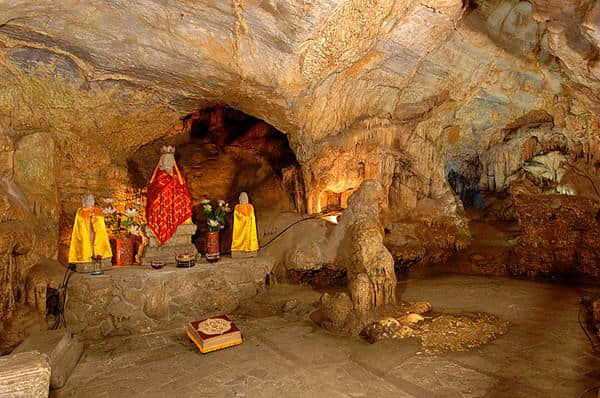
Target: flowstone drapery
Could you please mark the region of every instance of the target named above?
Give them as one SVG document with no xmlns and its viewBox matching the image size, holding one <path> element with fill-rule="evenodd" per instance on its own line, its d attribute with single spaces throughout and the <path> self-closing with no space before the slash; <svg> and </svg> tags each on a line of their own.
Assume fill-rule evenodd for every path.
<svg viewBox="0 0 600 398">
<path fill-rule="evenodd" d="M 341 220 L 328 243 L 337 247 L 335 263 L 346 270 L 348 278 L 348 294 L 344 293 L 333 296 L 326 294 L 321 298 L 321 310 L 325 318 L 323 325 L 333 330 L 356 334 L 370 317 L 370 312 L 378 307 L 395 304 L 396 300 L 395 288 L 397 282 L 394 270 L 394 260 L 383 244 L 384 229 L 381 220 L 382 211 L 386 205 L 385 190 L 378 180 L 368 180 L 363 182 L 348 200 L 348 207 L 344 212 Z"/>
</svg>

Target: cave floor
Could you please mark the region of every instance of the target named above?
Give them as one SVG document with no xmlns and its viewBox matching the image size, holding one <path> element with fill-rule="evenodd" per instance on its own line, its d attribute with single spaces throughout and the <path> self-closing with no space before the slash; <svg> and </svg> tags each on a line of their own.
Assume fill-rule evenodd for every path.
<svg viewBox="0 0 600 398">
<path fill-rule="evenodd" d="M 591 347 L 578 323 L 579 298 L 584 295 L 599 294 L 600 286 L 576 287 L 495 277 L 456 275 L 441 275 L 420 279 L 409 279 L 399 282 L 398 289 L 403 301 L 429 300 L 436 312 L 454 313 L 486 311 L 511 322 L 508 333 L 489 344 L 469 351 L 434 355 L 425 354 L 416 339 L 381 341 L 372 345 L 357 337 L 334 336 L 314 325 L 308 316 L 320 294 L 312 289 L 288 285 L 278 285 L 245 304 L 233 316 L 245 337 L 243 345 L 204 355 L 200 354 L 180 329 L 140 336 L 116 337 L 87 345 L 82 359 L 64 388 L 50 394 L 55 397 L 222 397 L 452 397 L 578 397 L 586 389 L 600 384 L 600 358 L 592 354 Z M 287 312 L 280 310 L 287 301 Z"/>
</svg>

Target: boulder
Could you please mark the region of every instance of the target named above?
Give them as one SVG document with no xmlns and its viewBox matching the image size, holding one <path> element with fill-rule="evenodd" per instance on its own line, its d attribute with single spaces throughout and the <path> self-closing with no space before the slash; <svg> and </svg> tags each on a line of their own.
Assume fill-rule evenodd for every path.
<svg viewBox="0 0 600 398">
<path fill-rule="evenodd" d="M 35 351 L 42 353 L 47 357 L 51 369 L 50 388 L 57 389 L 63 387 L 79 360 L 83 352 L 83 344 L 66 329 L 59 329 L 34 334 L 30 336 L 13 351 L 13 354 Z"/>
<path fill-rule="evenodd" d="M 353 304 L 347 293 L 336 293 L 331 295 L 325 292 L 320 299 L 320 308 L 324 319 L 323 326 L 329 329 L 338 330 L 343 328 L 349 316 L 353 310 Z"/>
<path fill-rule="evenodd" d="M 48 397 L 49 392 L 51 369 L 47 356 L 36 351 L 30 352 L 18 353 L 0 357 L 0 398 L 37 398 Z"/>
<path fill-rule="evenodd" d="M 66 267 L 55 260 L 49 259 L 42 259 L 34 266 L 29 271 L 25 279 L 25 283 L 26 303 L 31 306 L 37 309 L 42 317 L 46 319 L 47 311 L 46 305 L 47 299 L 47 292 L 48 288 L 59 290 L 65 276 Z"/>
<path fill-rule="evenodd" d="M 46 320 L 37 312 L 35 308 L 22 304 L 17 305 L 11 316 L 4 319 L 0 326 L 0 354 L 4 354 L 9 353 L 23 341 L 29 335 L 47 330 L 48 326 Z"/>
<path fill-rule="evenodd" d="M 310 242 L 302 244 L 289 251 L 286 260 L 286 265 L 288 270 L 297 271 L 313 271 L 321 269 L 324 263 L 323 255 L 319 246 L 316 242 Z"/>
</svg>

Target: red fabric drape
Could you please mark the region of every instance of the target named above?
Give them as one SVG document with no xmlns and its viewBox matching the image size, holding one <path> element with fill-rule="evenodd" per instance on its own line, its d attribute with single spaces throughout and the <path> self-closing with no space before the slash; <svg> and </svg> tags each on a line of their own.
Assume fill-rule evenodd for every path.
<svg viewBox="0 0 600 398">
<path fill-rule="evenodd" d="M 179 226 L 192 216 L 192 207 L 191 196 L 184 178 L 176 166 L 174 167 L 172 176 L 157 166 L 149 183 L 147 193 L 147 202 L 146 215 L 148 225 L 161 245 L 168 241 L 175 232 Z"/>
</svg>

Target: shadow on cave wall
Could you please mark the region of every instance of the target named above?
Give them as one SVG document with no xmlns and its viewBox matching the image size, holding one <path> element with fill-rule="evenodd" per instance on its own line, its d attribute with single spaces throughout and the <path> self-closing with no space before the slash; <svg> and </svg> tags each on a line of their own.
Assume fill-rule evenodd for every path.
<svg viewBox="0 0 600 398">
<path fill-rule="evenodd" d="M 484 197 L 480 185 L 480 178 L 481 168 L 479 160 L 476 156 L 475 158 L 460 162 L 449 162 L 446 166 L 446 177 L 449 184 L 454 192 L 460 199 L 465 210 L 481 211 L 483 207 Z"/>
</svg>

